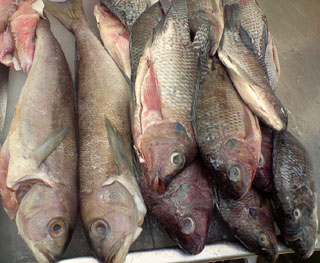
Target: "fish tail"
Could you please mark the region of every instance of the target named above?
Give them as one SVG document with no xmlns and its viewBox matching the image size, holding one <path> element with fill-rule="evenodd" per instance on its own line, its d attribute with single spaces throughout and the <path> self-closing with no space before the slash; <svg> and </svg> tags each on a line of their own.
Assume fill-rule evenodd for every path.
<svg viewBox="0 0 320 263">
<path fill-rule="evenodd" d="M 82 0 L 67 0 L 64 2 L 51 2 L 47 0 L 45 3 L 45 9 L 48 11 L 58 19 L 69 31 L 73 31 L 73 26 L 77 20 L 82 20 L 86 21 L 85 13 L 83 7 Z"/>
</svg>

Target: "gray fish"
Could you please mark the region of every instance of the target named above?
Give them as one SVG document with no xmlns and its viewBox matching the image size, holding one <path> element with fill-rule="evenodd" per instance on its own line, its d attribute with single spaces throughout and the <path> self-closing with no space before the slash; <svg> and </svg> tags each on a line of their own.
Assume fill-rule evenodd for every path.
<svg viewBox="0 0 320 263">
<path fill-rule="evenodd" d="M 272 204 L 273 211 L 277 223 L 287 245 L 293 249 L 304 258 L 310 257 L 314 251 L 317 240 L 318 221 L 317 214 L 317 197 L 316 190 L 312 176 L 312 165 L 309 154 L 304 147 L 292 134 L 288 132 L 276 134 L 274 139 L 273 162 Z"/>
<path fill-rule="evenodd" d="M 77 215 L 78 199 L 77 152 L 75 129 L 74 96 L 72 90 L 72 78 L 66 60 L 59 44 L 51 32 L 48 19 L 40 19 L 36 31 L 36 46 L 34 60 L 26 81 L 22 89 L 18 102 L 15 107 L 15 115 L 9 133 L 0 151 L 0 193 L 2 197 L 4 207 L 10 217 L 15 219 L 19 233 L 32 251 L 37 261 L 43 263 L 52 262 L 58 259 L 64 251 L 71 237 Z"/>
</svg>

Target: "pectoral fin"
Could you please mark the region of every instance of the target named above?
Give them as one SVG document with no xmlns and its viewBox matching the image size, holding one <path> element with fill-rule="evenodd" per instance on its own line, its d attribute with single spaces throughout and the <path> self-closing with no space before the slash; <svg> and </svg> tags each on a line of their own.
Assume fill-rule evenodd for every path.
<svg viewBox="0 0 320 263">
<path fill-rule="evenodd" d="M 31 154 L 27 156 L 27 158 L 31 158 L 36 161 L 37 166 L 39 166 L 63 140 L 68 131 L 70 127 L 70 125 L 68 125 L 56 133 L 47 138 L 44 142 L 37 147 Z"/>
</svg>

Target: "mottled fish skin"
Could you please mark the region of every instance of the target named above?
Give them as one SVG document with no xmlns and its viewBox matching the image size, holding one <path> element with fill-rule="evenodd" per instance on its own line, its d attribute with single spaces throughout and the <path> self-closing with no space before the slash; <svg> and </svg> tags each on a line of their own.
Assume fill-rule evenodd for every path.
<svg viewBox="0 0 320 263">
<path fill-rule="evenodd" d="M 198 41 L 202 42 L 204 38 L 200 35 L 206 33 L 205 31 L 201 32 L 201 25 L 206 24 L 209 28 L 210 49 L 209 53 L 212 57 L 215 54 L 220 42 L 222 36 L 224 25 L 223 7 L 221 0 L 187 0 L 188 9 L 189 15 L 189 20 L 190 28 L 191 32 L 196 36 L 194 41 Z"/>
<path fill-rule="evenodd" d="M 149 185 L 153 190 L 164 191 L 170 180 L 188 164 L 194 160 L 197 154 L 197 147 L 191 123 L 191 108 L 198 67 L 197 58 L 192 46 L 188 24 L 188 18 L 186 2 L 182 0 L 176 0 L 166 15 L 160 22 L 146 45 L 144 53 L 140 59 L 134 89 L 134 96 L 132 122 L 132 129 L 135 148 Z"/>
<path fill-rule="evenodd" d="M 137 70 L 139 63 L 139 61 L 144 52 L 145 46 L 153 30 L 160 21 L 164 14 L 159 1 L 157 3 L 146 9 L 137 19 L 133 25 L 130 34 L 130 47 L 131 69 L 131 83 L 134 88 Z"/>
<path fill-rule="evenodd" d="M 74 97 L 72 90 L 72 78 L 66 60 L 59 44 L 51 33 L 48 19 L 40 19 L 36 31 L 36 46 L 33 64 L 21 92 L 18 103 L 15 107 L 15 115 L 9 133 L 1 150 L 0 172 L 1 182 L 0 192 L 2 196 L 4 207 L 11 218 L 15 219 L 19 233 L 32 251 L 37 261 L 43 263 L 52 262 L 59 258 L 64 251 L 71 237 L 77 215 L 78 197 L 77 152 L 75 129 Z M 9 193 L 12 197 L 7 199 Z"/>
<path fill-rule="evenodd" d="M 118 66 L 91 31 L 85 17 L 81 0 L 69 1 L 69 5 L 47 2 L 46 6 L 75 36 L 77 44 L 78 64 L 77 74 L 78 92 L 77 102 L 78 106 L 79 152 L 80 192 L 80 209 L 83 226 L 86 234 L 96 256 L 103 262 L 123 263 L 131 245 L 141 233 L 146 210 L 140 190 L 133 171 L 130 118 L 130 91 L 127 81 Z"/>
<path fill-rule="evenodd" d="M 317 197 L 316 190 L 312 176 L 312 165 L 310 157 L 308 153 L 304 147 L 291 133 L 287 131 L 288 132 L 276 134 L 274 139 L 273 162 L 272 204 L 275 219 L 279 227 L 287 245 L 292 248 L 300 255 L 304 258 L 310 257 L 314 250 L 317 239 L 318 220 L 317 215 Z"/>
<path fill-rule="evenodd" d="M 224 6 L 225 22 L 225 27 L 222 39 L 218 51 L 219 58 L 227 68 L 233 82 L 241 97 L 251 110 L 255 114 L 266 124 L 271 128 L 277 131 L 284 131 L 287 126 L 287 113 L 279 100 L 273 92 L 266 76 L 264 69 L 260 64 L 254 53 L 244 42 L 241 35 L 241 5 L 238 3 L 234 4 Z"/>
<path fill-rule="evenodd" d="M 190 254 L 197 254 L 202 251 L 206 242 L 209 224 L 212 215 L 215 199 L 213 192 L 213 187 L 208 177 L 208 173 L 201 161 L 196 160 L 174 178 L 173 178 L 165 192 L 161 194 L 151 190 L 148 185 L 146 180 L 143 175 L 139 178 L 140 187 L 146 203 L 149 208 L 165 228 L 173 240 L 175 240 L 181 249 Z"/>
<path fill-rule="evenodd" d="M 252 187 L 247 195 L 240 200 L 233 200 L 224 192 L 218 189 L 217 192 L 217 203 L 220 213 L 225 221 L 229 226 L 232 232 L 235 236 L 248 250 L 264 257 L 269 261 L 275 262 L 278 256 L 278 249 L 272 213 L 270 205 L 267 199 L 266 199 L 254 189 Z"/>
<path fill-rule="evenodd" d="M 261 154 L 258 166 L 253 183 L 253 184 L 257 189 L 261 191 L 268 192 L 271 190 L 272 186 L 272 182 L 273 172 L 272 164 L 273 142 L 273 130 L 269 128 L 262 124 L 260 124 L 261 131 L 262 137 L 261 150 Z"/>
<path fill-rule="evenodd" d="M 208 73 L 203 77 L 196 95 L 194 110 L 195 119 L 194 126 L 197 142 L 202 156 L 219 186 L 229 193 L 235 199 L 241 198 L 249 191 L 257 168 L 261 150 L 261 133 L 258 120 L 251 112 L 241 99 L 234 88 L 227 71 L 216 56 L 213 60 L 209 60 L 208 68 Z"/>
<path fill-rule="evenodd" d="M 125 25 L 114 15 L 109 11 L 105 5 L 99 3 L 94 6 L 94 14 L 96 18 L 101 38 L 103 42 L 105 47 L 113 58 L 116 61 L 120 68 L 127 76 L 130 80 L 131 74 L 130 56 L 129 47 L 129 31 Z"/>
<path fill-rule="evenodd" d="M 140 15 L 149 5 L 150 7 L 150 1 L 148 0 L 102 0 L 101 2 L 108 7 L 108 9 L 122 21 L 129 29 L 131 28 L 133 24 Z"/>
<path fill-rule="evenodd" d="M 275 45 L 271 34 L 268 30 L 267 19 L 263 12 L 257 4 L 256 0 L 241 0 L 241 7 L 240 16 L 241 24 L 240 33 L 242 40 L 246 44 L 248 48 L 252 49 L 257 58 L 262 66 L 266 72 L 269 84 L 274 91 L 277 86 L 280 75 L 280 68 L 277 50 Z"/>
</svg>

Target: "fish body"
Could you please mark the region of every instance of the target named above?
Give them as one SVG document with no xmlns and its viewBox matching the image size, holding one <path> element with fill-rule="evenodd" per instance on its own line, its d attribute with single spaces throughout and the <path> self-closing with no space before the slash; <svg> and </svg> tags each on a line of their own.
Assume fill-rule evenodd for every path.
<svg viewBox="0 0 320 263">
<path fill-rule="evenodd" d="M 275 232 L 272 211 L 267 199 L 260 195 L 256 190 L 252 188 L 245 197 L 240 200 L 234 200 L 219 189 L 217 191 L 217 203 L 220 213 L 225 221 L 229 226 L 232 232 L 239 241 L 250 251 L 256 253 L 265 257 L 268 261 L 275 262 L 278 256 L 278 251 L 277 240 Z"/>
<path fill-rule="evenodd" d="M 163 191 L 173 177 L 197 157 L 197 147 L 191 123 L 191 107 L 198 67 L 197 58 L 192 46 L 188 25 L 188 18 L 186 2 L 179 0 L 173 2 L 172 7 L 159 23 L 145 46 L 144 53 L 140 60 L 135 81 L 132 120 L 132 129 L 135 148 L 149 185 L 153 190 Z"/>
<path fill-rule="evenodd" d="M 17 8 L 17 0 L 1 0 L 0 3 L 0 33 L 4 31 L 5 31 L 6 28 L 9 21 L 10 16 L 14 13 Z"/>
<path fill-rule="evenodd" d="M 197 254 L 201 252 L 204 247 L 207 238 L 208 228 L 212 214 L 215 201 L 212 184 L 208 178 L 208 173 L 201 161 L 196 160 L 175 177 L 172 180 L 164 193 L 158 193 L 150 189 L 144 176 L 142 175 L 139 180 L 140 185 L 145 202 L 151 211 L 165 228 L 173 240 L 175 240 L 181 249 L 190 254 Z"/>
<path fill-rule="evenodd" d="M 210 45 L 210 49 L 209 53 L 212 57 L 215 54 L 220 42 L 222 36 L 224 25 L 224 21 L 222 1 L 220 0 L 187 0 L 188 9 L 189 15 L 189 20 L 190 28 L 191 32 L 195 35 L 195 41 L 203 41 L 201 34 L 207 32 L 201 32 L 201 26 L 205 23 L 208 27 L 209 31 Z"/>
<path fill-rule="evenodd" d="M 130 54 L 129 49 L 129 32 L 126 26 L 122 24 L 120 20 L 107 9 L 105 5 L 100 3 L 95 5 L 94 10 L 94 14 L 96 18 L 101 37 L 103 41 L 105 47 L 117 63 L 121 69 L 127 76 L 130 80 L 131 76 Z"/>
<path fill-rule="evenodd" d="M 118 66 L 91 31 L 86 20 L 81 0 L 69 1 L 69 5 L 47 2 L 46 6 L 75 36 L 77 44 L 78 64 L 77 76 L 78 90 L 77 102 L 78 109 L 79 145 L 80 199 L 80 208 L 82 221 L 85 232 L 96 256 L 101 260 L 107 262 L 119 263 L 124 261 L 131 245 L 141 233 L 146 209 L 133 171 L 131 149 L 130 110 L 130 90 L 127 82 Z"/>
<path fill-rule="evenodd" d="M 218 58 L 214 57 L 208 64 L 208 71 L 203 77 L 197 90 L 194 108 L 194 120 L 193 124 L 199 148 L 202 156 L 219 186 L 229 193 L 233 198 L 237 199 L 242 197 L 249 191 L 257 168 L 261 150 L 261 133 L 258 120 L 243 102 L 237 93 L 225 68 Z"/>
<path fill-rule="evenodd" d="M 314 250 L 317 239 L 318 222 L 317 213 L 317 198 L 316 189 L 312 177 L 312 165 L 309 154 L 301 143 L 289 132 L 275 134 L 273 154 L 273 167 L 272 198 L 272 206 L 276 221 L 287 245 L 292 248 L 300 255 L 304 258 L 310 257 Z"/>
<path fill-rule="evenodd" d="M 261 150 L 261 154 L 253 183 L 254 186 L 261 191 L 268 192 L 271 190 L 272 186 L 272 175 L 273 177 L 272 164 L 273 142 L 273 133 L 272 129 L 266 127 L 266 126 L 262 125 L 260 126 L 261 130 L 262 137 Z"/>
<path fill-rule="evenodd" d="M 0 192 L 5 210 L 11 218 L 15 220 L 20 235 L 32 251 L 38 262 L 52 262 L 59 258 L 64 251 L 71 237 L 77 214 L 78 199 L 77 154 L 75 127 L 74 99 L 72 89 L 72 78 L 66 60 L 59 44 L 51 33 L 48 20 L 40 19 L 36 31 L 36 46 L 34 61 L 20 95 L 19 100 L 15 107 L 15 113 L 10 130 L 0 152 Z"/>
<path fill-rule="evenodd" d="M 254 52 L 252 47 L 248 47 L 248 39 L 244 38 L 241 16 L 241 7 L 242 0 L 241 2 L 224 6 L 225 20 L 225 27 L 223 36 L 219 47 L 218 54 L 221 61 L 227 68 L 231 78 L 237 90 L 241 97 L 251 110 L 255 114 L 266 124 L 273 129 L 277 131 L 282 131 L 286 129 L 287 123 L 287 114 L 279 99 L 275 96 L 269 83 L 264 69 L 261 65 Z"/>
<path fill-rule="evenodd" d="M 9 26 L 2 32 L 0 32 L 0 62 L 5 65 L 8 66 L 14 65 L 13 64 L 13 53 L 15 49 L 14 41 L 11 35 Z"/>
</svg>

